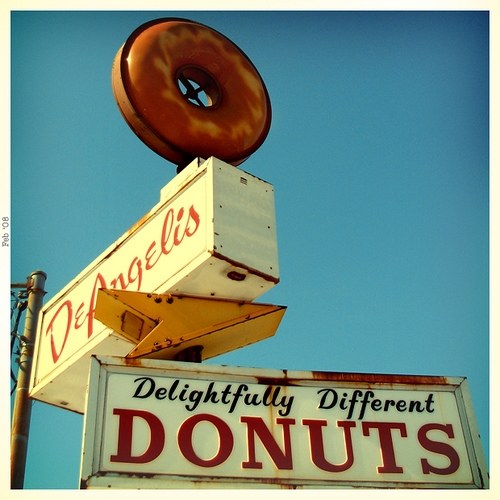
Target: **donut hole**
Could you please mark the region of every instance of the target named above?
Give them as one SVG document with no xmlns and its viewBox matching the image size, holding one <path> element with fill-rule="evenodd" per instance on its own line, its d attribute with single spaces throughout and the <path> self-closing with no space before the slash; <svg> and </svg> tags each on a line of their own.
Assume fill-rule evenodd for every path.
<svg viewBox="0 0 500 500">
<path fill-rule="evenodd" d="M 219 104 L 221 97 L 221 92 L 219 86 L 214 78 L 205 70 L 199 67 L 193 66 L 185 66 L 177 71 L 176 75 L 177 85 L 184 99 L 190 103 L 200 108 L 211 108 L 215 107 Z"/>
</svg>

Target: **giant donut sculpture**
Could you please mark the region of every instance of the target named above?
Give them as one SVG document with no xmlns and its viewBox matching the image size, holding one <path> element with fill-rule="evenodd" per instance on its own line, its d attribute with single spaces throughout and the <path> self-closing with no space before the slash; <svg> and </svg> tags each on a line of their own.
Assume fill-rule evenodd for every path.
<svg viewBox="0 0 500 500">
<path fill-rule="evenodd" d="M 197 157 L 206 158 L 212 156 L 234 165 L 240 164 L 260 147 L 268 134 L 271 121 L 271 108 L 269 96 L 263 81 L 253 64 L 237 46 L 222 34 L 204 25 L 184 19 L 167 18 L 150 21 L 136 29 L 117 53 L 112 70 L 112 81 L 113 91 L 120 110 L 128 124 L 145 144 L 161 156 L 176 164 L 181 168 Z"/>
</svg>

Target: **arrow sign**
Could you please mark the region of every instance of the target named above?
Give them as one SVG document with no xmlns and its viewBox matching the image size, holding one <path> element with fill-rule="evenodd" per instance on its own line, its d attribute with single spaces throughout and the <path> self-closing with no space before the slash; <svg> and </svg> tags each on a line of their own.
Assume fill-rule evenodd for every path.
<svg viewBox="0 0 500 500">
<path fill-rule="evenodd" d="M 177 353 L 190 347 L 203 346 L 202 359 L 207 359 L 256 342 L 274 335 L 286 310 L 286 306 L 252 303 L 244 301 L 171 294 L 160 294 L 104 289 L 99 289 L 97 297 L 95 318 L 128 340 L 137 344 L 128 354 L 127 358 L 143 357 L 161 359 L 174 359 Z"/>
</svg>

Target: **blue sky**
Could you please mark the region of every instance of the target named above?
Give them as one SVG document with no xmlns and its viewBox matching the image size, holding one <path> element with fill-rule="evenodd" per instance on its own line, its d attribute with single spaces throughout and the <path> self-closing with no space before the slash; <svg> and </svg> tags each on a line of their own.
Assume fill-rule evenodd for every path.
<svg viewBox="0 0 500 500">
<path fill-rule="evenodd" d="M 22 281 L 32 270 L 42 269 L 48 274 L 46 301 L 52 297 L 158 201 L 159 190 L 175 176 L 175 167 L 147 148 L 126 125 L 112 96 L 110 77 L 112 58 L 131 32 L 145 21 L 170 15 L 202 22 L 225 34 L 250 57 L 266 83 L 272 101 L 273 119 L 270 134 L 260 149 L 239 167 L 275 185 L 281 283 L 258 300 L 289 306 L 276 337 L 214 359 L 209 363 L 287 369 L 459 376 L 467 376 L 485 452 L 489 454 L 489 23 L 488 12 L 138 12 L 24 12 L 12 13 L 11 163 L 12 281 Z M 30 488 L 74 488 L 78 486 L 83 416 L 34 402 L 25 487 Z"/>
</svg>

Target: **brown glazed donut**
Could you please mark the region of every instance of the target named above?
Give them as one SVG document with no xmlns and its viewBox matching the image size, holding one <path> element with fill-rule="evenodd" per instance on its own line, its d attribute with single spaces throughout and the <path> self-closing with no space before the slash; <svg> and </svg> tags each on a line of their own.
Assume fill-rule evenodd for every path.
<svg viewBox="0 0 500 500">
<path fill-rule="evenodd" d="M 234 165 L 240 164 L 260 147 L 268 134 L 271 121 L 271 108 L 269 96 L 263 81 L 253 64 L 243 52 L 225 36 L 206 26 L 189 20 L 173 18 L 165 18 L 149 22 L 136 29 L 117 53 L 112 70 L 112 82 L 115 98 L 126 121 L 143 142 L 161 156 L 182 167 L 197 157 L 206 158 L 212 156 Z"/>
</svg>

